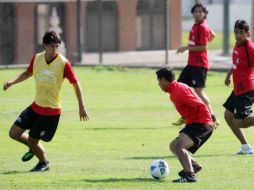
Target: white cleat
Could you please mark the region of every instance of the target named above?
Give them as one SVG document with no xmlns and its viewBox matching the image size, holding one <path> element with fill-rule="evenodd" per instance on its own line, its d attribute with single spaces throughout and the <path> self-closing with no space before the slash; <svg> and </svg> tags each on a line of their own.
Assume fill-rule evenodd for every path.
<svg viewBox="0 0 254 190">
<path fill-rule="evenodd" d="M 253 154 L 253 148 L 252 147 L 244 148 L 243 147 L 235 154 L 238 155 L 242 155 Z"/>
</svg>

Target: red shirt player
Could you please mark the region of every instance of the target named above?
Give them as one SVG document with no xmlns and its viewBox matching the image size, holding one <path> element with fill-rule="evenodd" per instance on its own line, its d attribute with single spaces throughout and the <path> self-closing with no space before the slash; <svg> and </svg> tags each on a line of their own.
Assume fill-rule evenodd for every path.
<svg viewBox="0 0 254 190">
<path fill-rule="evenodd" d="M 160 86 L 162 90 L 170 94 L 170 99 L 174 104 L 177 110 L 184 119 L 186 124 L 186 126 L 179 132 L 179 136 L 170 143 L 170 149 L 172 153 L 176 155 L 183 167 L 183 170 L 178 173 L 182 177 L 178 179 L 172 181 L 178 183 L 193 182 L 197 181 L 195 174 L 201 170 L 201 166 L 197 163 L 189 153 L 190 152 L 194 154 L 211 136 L 214 128 L 213 123 L 209 109 L 199 97 L 191 88 L 186 85 L 175 80 L 175 74 L 173 68 L 169 67 L 160 69 L 156 72 L 158 81 Z"/>
<path fill-rule="evenodd" d="M 231 74 L 233 77 L 233 82 L 234 88 L 231 94 L 226 101 L 223 106 L 226 108 L 225 113 L 225 119 L 232 130 L 242 145 L 241 149 L 236 154 L 253 154 L 253 148 L 249 144 L 241 128 L 246 128 L 254 125 L 254 117 L 250 115 L 252 112 L 251 107 L 253 103 L 254 99 L 254 44 L 247 38 L 250 36 L 248 23 L 244 20 L 237 20 L 235 23 L 234 30 L 236 42 L 235 46 L 232 53 L 233 67 L 228 73 L 225 80 L 225 85 L 229 86 L 231 81 L 230 80 Z"/>
<path fill-rule="evenodd" d="M 212 116 L 214 122 L 218 125 L 220 124 L 216 119 L 209 102 L 209 98 L 207 96 L 204 92 L 205 85 L 207 73 L 209 67 L 207 55 L 207 49 L 208 43 L 214 39 L 215 34 L 208 26 L 205 19 L 208 13 L 207 9 L 202 4 L 198 3 L 192 7 L 191 12 L 195 21 L 189 34 L 189 41 L 188 46 L 181 47 L 177 50 L 177 54 L 185 52 L 187 50 L 189 50 L 188 64 L 182 71 L 179 77 L 178 81 L 186 84 L 191 87 L 193 87 L 195 91 L 198 95 L 208 107 Z M 184 123 L 182 119 L 180 119 L 176 122 L 172 125 L 180 125 Z"/>
</svg>

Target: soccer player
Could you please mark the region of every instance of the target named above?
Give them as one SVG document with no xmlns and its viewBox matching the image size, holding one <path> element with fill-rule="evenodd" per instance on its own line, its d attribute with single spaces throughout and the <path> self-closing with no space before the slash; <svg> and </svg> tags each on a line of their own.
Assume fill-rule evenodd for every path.
<svg viewBox="0 0 254 190">
<path fill-rule="evenodd" d="M 196 182 L 197 180 L 195 174 L 201 170 L 202 168 L 194 159 L 189 152 L 193 154 L 209 139 L 213 132 L 214 127 L 210 112 L 207 106 L 193 90 L 188 86 L 175 80 L 175 74 L 173 68 L 169 67 L 160 69 L 156 72 L 159 85 L 162 90 L 163 91 L 170 94 L 170 98 L 180 115 L 185 118 L 186 126 L 179 132 L 179 136 L 173 140 L 170 144 L 170 149 L 172 153 L 176 155 L 180 162 L 183 168 L 179 173 L 180 178 L 172 181 L 178 183 Z"/>
<path fill-rule="evenodd" d="M 30 64 L 26 70 L 11 80 L 4 83 L 3 88 L 5 90 L 16 84 L 26 80 L 33 75 L 35 80 L 36 88 L 35 100 L 21 113 L 10 129 L 9 136 L 13 139 L 29 147 L 29 151 L 22 158 L 23 161 L 29 161 L 35 154 L 39 161 L 34 168 L 30 170 L 32 172 L 45 171 L 50 168 L 49 162 L 46 156 L 44 147 L 41 142 L 41 140 L 47 142 L 51 141 L 56 131 L 61 112 L 61 99 L 60 92 L 62 83 L 66 77 L 73 86 L 78 101 L 79 109 L 79 116 L 81 121 L 89 120 L 89 118 L 85 108 L 81 90 L 78 80 L 73 70 L 69 61 L 65 57 L 58 53 L 58 50 L 61 40 L 53 30 L 45 33 L 43 41 L 44 52 L 37 54 L 32 58 Z M 29 134 L 24 132 L 29 129 Z"/>
<path fill-rule="evenodd" d="M 223 105 L 225 107 L 225 111 L 224 116 L 227 123 L 242 145 L 241 149 L 237 153 L 237 155 L 242 154 L 253 154 L 253 149 L 248 142 L 242 129 L 242 128 L 246 128 L 254 125 L 254 118 L 251 114 L 252 112 L 251 107 L 253 103 L 254 99 L 254 44 L 248 39 L 250 36 L 249 27 L 248 23 L 244 20 L 236 20 L 234 27 L 234 31 L 236 42 L 233 50 L 232 55 L 233 66 L 228 73 L 225 79 L 225 85 L 229 86 L 231 82 L 231 74 L 233 79 L 233 90 L 229 97 Z"/>
<path fill-rule="evenodd" d="M 179 77 L 178 81 L 186 84 L 189 86 L 194 88 L 194 90 L 203 101 L 208 107 L 212 116 L 213 120 L 219 126 L 219 122 L 216 117 L 211 108 L 208 96 L 206 95 L 204 91 L 207 73 L 209 67 L 207 53 L 208 43 L 212 41 L 216 35 L 214 31 L 211 30 L 205 20 L 207 16 L 208 12 L 205 6 L 199 3 L 197 3 L 192 7 L 191 12 L 195 21 L 189 34 L 189 42 L 187 46 L 181 47 L 176 51 L 177 54 L 185 52 L 187 50 L 189 51 L 188 62 L 187 66 L 183 69 Z M 184 118 L 180 118 L 178 121 L 173 123 L 173 125 L 180 125 L 184 124 Z"/>
</svg>

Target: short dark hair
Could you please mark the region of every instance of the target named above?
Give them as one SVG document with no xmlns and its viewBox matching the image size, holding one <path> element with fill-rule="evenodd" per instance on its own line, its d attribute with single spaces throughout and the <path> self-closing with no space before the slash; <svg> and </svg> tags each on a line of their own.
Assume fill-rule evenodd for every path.
<svg viewBox="0 0 254 190">
<path fill-rule="evenodd" d="M 49 31 L 45 32 L 45 33 L 43 37 L 43 44 L 47 45 L 51 43 L 56 43 L 61 44 L 61 40 L 60 37 L 55 33 L 57 32 L 52 31 Z"/>
<path fill-rule="evenodd" d="M 239 29 L 246 31 L 244 32 L 249 32 L 249 24 L 244 20 L 239 19 L 237 20 L 236 21 L 234 26 L 234 30 Z"/>
<path fill-rule="evenodd" d="M 205 20 L 207 15 L 208 15 L 208 11 L 206 7 L 202 4 L 200 3 L 196 3 L 191 9 L 191 13 L 193 14 L 196 8 L 199 7 L 200 7 L 205 14 L 205 18 L 204 16 Z"/>
<path fill-rule="evenodd" d="M 173 82 L 171 81 L 175 80 L 175 73 L 173 68 L 171 67 L 166 67 L 162 68 L 157 71 L 156 70 L 157 78 L 160 80 L 163 78 L 170 82 Z"/>
</svg>

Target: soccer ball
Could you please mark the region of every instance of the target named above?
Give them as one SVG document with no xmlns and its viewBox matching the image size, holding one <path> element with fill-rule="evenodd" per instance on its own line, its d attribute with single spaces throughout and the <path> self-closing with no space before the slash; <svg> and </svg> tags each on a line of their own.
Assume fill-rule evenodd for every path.
<svg viewBox="0 0 254 190">
<path fill-rule="evenodd" d="M 165 178 L 168 174 L 169 173 L 169 169 L 168 165 L 166 161 L 159 159 L 161 160 L 155 160 L 151 163 L 150 168 L 150 174 L 151 174 L 153 178 L 158 179 L 158 180 L 161 179 Z"/>
</svg>

